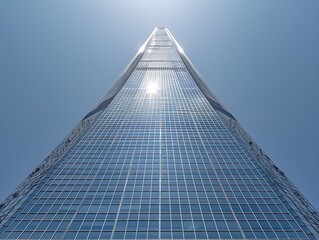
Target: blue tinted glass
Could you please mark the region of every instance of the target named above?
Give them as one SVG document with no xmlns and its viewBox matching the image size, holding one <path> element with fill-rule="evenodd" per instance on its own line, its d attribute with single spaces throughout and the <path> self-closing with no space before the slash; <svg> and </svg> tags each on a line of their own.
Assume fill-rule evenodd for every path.
<svg viewBox="0 0 319 240">
<path fill-rule="evenodd" d="M 18 192 L 10 197 L 10 201 L 1 206 L 0 225 L 0 239 L 25 239 L 202 239 L 309 239 L 313 236 L 309 229 L 318 229 L 315 219 L 316 214 L 278 168 L 269 159 L 210 91 L 167 30 L 157 29 L 131 63 L 124 73 L 99 103 L 80 123 L 45 161 L 41 166 L 31 173 Z"/>
</svg>

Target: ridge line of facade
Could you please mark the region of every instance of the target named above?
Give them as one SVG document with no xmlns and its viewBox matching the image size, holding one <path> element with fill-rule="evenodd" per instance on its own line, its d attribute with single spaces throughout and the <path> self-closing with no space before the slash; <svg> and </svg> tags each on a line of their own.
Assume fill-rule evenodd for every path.
<svg viewBox="0 0 319 240">
<path fill-rule="evenodd" d="M 101 98 L 95 106 L 83 119 L 85 119 L 107 108 L 107 107 L 112 101 L 123 86 L 126 82 L 138 64 L 146 49 L 155 33 L 158 28 L 155 28 L 148 38 L 141 47 L 130 62 L 128 64 L 111 87 L 109 89 L 105 95 Z"/>
<path fill-rule="evenodd" d="M 202 77 L 196 68 L 189 59 L 178 43 L 170 32 L 166 27 L 165 30 L 175 46 L 175 47 L 185 66 L 189 72 L 195 82 L 206 98 L 210 104 L 214 109 L 231 118 L 236 121 L 237 121 L 235 117 L 226 109 L 214 93 L 211 91 L 206 82 Z"/>
</svg>

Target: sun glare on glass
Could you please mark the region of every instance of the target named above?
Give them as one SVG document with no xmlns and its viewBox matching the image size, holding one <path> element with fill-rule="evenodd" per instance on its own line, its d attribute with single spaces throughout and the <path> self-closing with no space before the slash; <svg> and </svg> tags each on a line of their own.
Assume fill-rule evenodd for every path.
<svg viewBox="0 0 319 240">
<path fill-rule="evenodd" d="M 152 95 L 158 92 L 159 91 L 159 87 L 158 83 L 154 82 L 150 82 L 149 84 L 148 82 L 147 89 L 146 87 L 148 93 Z"/>
</svg>

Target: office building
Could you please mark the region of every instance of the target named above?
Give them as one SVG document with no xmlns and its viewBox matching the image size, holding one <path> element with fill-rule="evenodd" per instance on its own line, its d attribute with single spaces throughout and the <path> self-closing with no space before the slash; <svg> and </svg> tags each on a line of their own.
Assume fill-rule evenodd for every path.
<svg viewBox="0 0 319 240">
<path fill-rule="evenodd" d="M 167 28 L 156 28 L 117 80 L 97 104 L 56 148 L 0 206 L 0 239 L 319 239 L 319 214 L 262 150 L 212 92 L 189 60 Z"/>
</svg>

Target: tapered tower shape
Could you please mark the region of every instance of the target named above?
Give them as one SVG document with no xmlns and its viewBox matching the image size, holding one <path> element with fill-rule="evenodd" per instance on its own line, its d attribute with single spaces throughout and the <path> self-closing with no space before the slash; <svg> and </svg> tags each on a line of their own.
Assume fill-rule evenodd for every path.
<svg viewBox="0 0 319 240">
<path fill-rule="evenodd" d="M 108 92 L 60 144 L 1 205 L 0 224 L 0 239 L 192 239 L 317 239 L 319 217 L 316 211 L 238 123 L 235 118 L 212 93 L 168 30 L 163 28 L 156 28 Z"/>
</svg>

